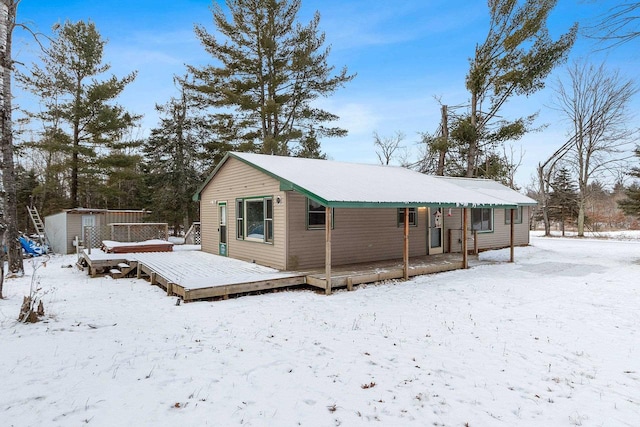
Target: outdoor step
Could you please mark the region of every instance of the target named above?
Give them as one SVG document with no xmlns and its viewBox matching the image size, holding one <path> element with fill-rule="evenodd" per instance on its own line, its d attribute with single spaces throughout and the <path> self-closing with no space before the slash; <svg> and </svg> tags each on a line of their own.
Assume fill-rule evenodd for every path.
<svg viewBox="0 0 640 427">
<path fill-rule="evenodd" d="M 117 267 L 121 269 L 126 269 L 130 268 L 130 265 L 126 263 L 122 262 L 118 264 Z"/>
<path fill-rule="evenodd" d="M 114 279 L 122 277 L 122 272 L 118 269 L 117 269 L 113 268 L 115 269 L 110 269 L 109 272 Z"/>
</svg>

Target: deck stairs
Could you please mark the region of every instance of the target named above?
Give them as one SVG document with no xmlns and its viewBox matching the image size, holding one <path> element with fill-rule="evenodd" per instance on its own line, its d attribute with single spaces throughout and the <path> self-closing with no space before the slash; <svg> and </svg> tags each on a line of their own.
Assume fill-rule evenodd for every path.
<svg viewBox="0 0 640 427">
<path fill-rule="evenodd" d="M 28 212 L 36 231 L 40 245 L 44 248 L 47 243 L 47 240 L 45 232 L 44 224 L 42 220 L 36 207 L 34 206 L 27 206 Z"/>
<path fill-rule="evenodd" d="M 136 270 L 137 266 L 137 262 L 130 262 L 128 263 L 124 262 L 120 262 L 117 266 L 109 270 L 109 274 L 113 279 L 117 279 L 125 277 L 132 273 Z"/>
</svg>

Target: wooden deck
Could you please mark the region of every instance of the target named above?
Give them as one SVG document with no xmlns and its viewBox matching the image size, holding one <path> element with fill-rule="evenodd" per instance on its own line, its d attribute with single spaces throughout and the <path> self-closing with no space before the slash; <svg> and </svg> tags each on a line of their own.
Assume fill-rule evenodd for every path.
<svg viewBox="0 0 640 427">
<path fill-rule="evenodd" d="M 166 290 L 167 294 L 179 296 L 186 302 L 201 299 L 207 299 L 281 288 L 307 285 L 325 290 L 326 284 L 324 270 L 315 270 L 303 272 L 284 272 L 254 264 L 197 251 L 152 252 L 144 253 L 107 253 L 99 249 L 93 249 L 90 255 L 86 249 L 79 254 L 78 266 L 86 269 L 92 277 L 101 274 L 111 274 L 115 279 L 126 276 L 144 278 Z M 335 266 L 332 270 L 332 288 L 346 287 L 349 291 L 356 285 L 403 278 L 402 260 L 387 261 L 341 266 Z M 462 254 L 441 254 L 410 259 L 409 276 L 415 276 L 453 270 L 462 268 Z"/>
<path fill-rule="evenodd" d="M 340 266 L 333 266 L 331 276 L 332 288 L 346 287 L 349 291 L 355 285 L 377 282 L 387 280 L 404 279 L 403 261 L 400 259 Z M 409 258 L 409 277 L 455 270 L 463 268 L 462 254 L 441 254 L 435 255 Z M 326 278 L 324 270 L 306 272 L 308 285 L 326 289 Z"/>
</svg>

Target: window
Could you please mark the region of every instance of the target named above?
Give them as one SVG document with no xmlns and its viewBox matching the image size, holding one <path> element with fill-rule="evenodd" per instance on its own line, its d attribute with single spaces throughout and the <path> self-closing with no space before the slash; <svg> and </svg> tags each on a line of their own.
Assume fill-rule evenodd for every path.
<svg viewBox="0 0 640 427">
<path fill-rule="evenodd" d="M 241 199 L 237 199 L 236 202 L 236 238 L 242 240 L 244 237 L 244 201 Z"/>
<path fill-rule="evenodd" d="M 317 202 L 307 198 L 307 229 L 325 229 L 326 223 L 326 207 Z M 332 220 L 332 228 L 334 228 L 334 212 L 331 208 Z"/>
<path fill-rule="evenodd" d="M 417 217 L 416 208 L 412 207 L 407 209 L 409 209 L 409 225 L 412 226 L 417 226 Z M 397 224 L 398 222 L 398 227 L 404 225 L 405 209 L 406 208 L 398 208 L 397 213 L 398 217 Z"/>
<path fill-rule="evenodd" d="M 516 209 L 515 208 L 514 217 L 514 224 L 522 224 L 523 207 L 521 206 Z M 507 225 L 511 223 L 510 218 L 511 213 L 511 209 L 505 209 L 505 224 L 508 224 Z"/>
<path fill-rule="evenodd" d="M 273 198 L 264 198 L 264 231 L 265 229 L 264 237 L 264 241 L 267 242 L 273 243 Z"/>
<path fill-rule="evenodd" d="M 273 243 L 273 199 L 270 197 L 260 197 L 262 198 L 240 199 L 236 199 L 236 238 L 242 240 L 249 240 Z"/>
<path fill-rule="evenodd" d="M 488 232 L 493 231 L 493 224 L 492 209 L 488 208 L 472 208 L 471 211 L 471 216 L 472 230 L 476 230 L 482 232 Z"/>
</svg>

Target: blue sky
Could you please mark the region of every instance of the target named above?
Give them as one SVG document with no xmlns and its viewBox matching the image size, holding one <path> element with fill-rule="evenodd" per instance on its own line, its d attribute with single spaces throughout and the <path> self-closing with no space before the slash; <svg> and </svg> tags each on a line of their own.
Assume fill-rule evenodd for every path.
<svg viewBox="0 0 640 427">
<path fill-rule="evenodd" d="M 483 41 L 488 28 L 488 12 L 486 0 L 404 0 L 396 2 L 385 0 L 303 0 L 299 21 L 307 23 L 317 9 L 321 15 L 320 25 L 332 50 L 330 61 L 338 69 L 345 66 L 358 76 L 343 89 L 320 102 L 322 106 L 341 117 L 339 125 L 349 130 L 349 137 L 323 140 L 322 149 L 332 160 L 377 163 L 373 140 L 373 131 L 384 137 L 401 130 L 406 136 L 404 144 L 411 153 L 415 153 L 420 132 L 437 130 L 440 117 L 438 98 L 447 105 L 463 105 L 469 100 L 463 82 L 476 44 Z M 67 20 L 92 20 L 108 43 L 104 59 L 112 65 L 111 73 L 121 76 L 137 69 L 138 77 L 125 91 L 119 102 L 131 111 L 145 115 L 139 132 L 145 135 L 159 122 L 153 105 L 167 102 L 176 92 L 171 77 L 185 74 L 185 64 L 206 64 L 212 62 L 194 35 L 193 24 L 201 24 L 213 33 L 211 0 L 153 0 L 121 1 L 51 0 L 45 1 L 23 0 L 18 11 L 18 20 L 47 35 L 52 25 Z M 551 108 L 554 82 L 565 75 L 565 67 L 561 67 L 549 78 L 546 89 L 528 98 L 514 99 L 502 111 L 505 117 L 514 118 L 540 111 L 537 125 L 546 125 L 544 131 L 529 135 L 513 144 L 516 154 L 525 153 L 517 175 L 518 185 L 527 186 L 536 165 L 562 144 L 567 126 Z M 548 23 L 554 39 L 576 21 L 583 26 L 593 25 L 607 9 L 618 2 L 599 0 L 560 0 Z M 596 63 L 606 61 L 608 68 L 619 69 L 626 77 L 635 78 L 640 60 L 636 42 L 613 50 L 594 52 L 596 46 L 592 40 L 581 37 L 571 53 L 570 61 L 587 56 Z M 37 45 L 22 31 L 14 35 L 14 52 L 16 59 L 28 65 L 37 53 Z M 16 103 L 27 106 L 34 101 L 29 96 L 16 91 Z M 637 98 L 633 105 L 634 112 L 640 109 Z"/>
</svg>

